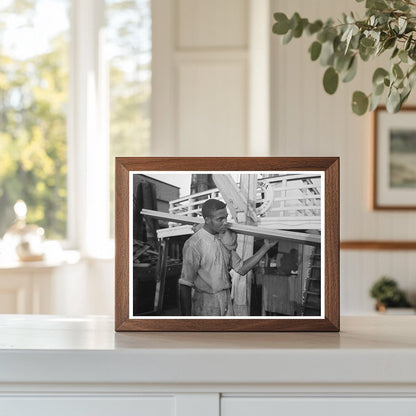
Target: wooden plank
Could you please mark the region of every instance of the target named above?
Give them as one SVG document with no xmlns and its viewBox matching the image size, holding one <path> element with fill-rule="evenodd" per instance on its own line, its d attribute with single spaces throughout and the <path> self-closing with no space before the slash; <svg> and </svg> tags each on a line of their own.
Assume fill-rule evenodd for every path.
<svg viewBox="0 0 416 416">
<path fill-rule="evenodd" d="M 249 203 L 246 196 L 238 187 L 231 175 L 227 174 L 213 174 L 212 176 L 214 181 L 222 196 L 226 202 L 229 209 L 232 215 L 237 222 L 237 216 L 238 212 L 244 212 L 246 216 L 250 218 L 254 223 L 257 222 L 257 215 L 255 211 Z M 252 174 L 255 179 L 258 175 Z"/>
<path fill-rule="evenodd" d="M 158 314 L 163 310 L 164 293 L 166 277 L 167 261 L 167 256 L 169 244 L 169 239 L 166 239 L 161 242 L 160 246 L 160 250 L 157 267 L 156 274 L 156 285 L 154 303 L 154 309 Z"/>
<path fill-rule="evenodd" d="M 319 235 L 314 235 L 310 234 L 279 230 L 273 230 L 255 226 L 232 223 L 227 223 L 229 229 L 237 233 L 254 236 L 252 237 L 277 239 L 299 243 L 311 244 L 312 245 L 317 245 L 321 243 L 321 239 Z M 176 215 L 147 209 L 142 209 L 141 214 L 150 217 L 185 224 L 204 224 L 203 218 L 197 217 L 192 217 Z"/>
</svg>

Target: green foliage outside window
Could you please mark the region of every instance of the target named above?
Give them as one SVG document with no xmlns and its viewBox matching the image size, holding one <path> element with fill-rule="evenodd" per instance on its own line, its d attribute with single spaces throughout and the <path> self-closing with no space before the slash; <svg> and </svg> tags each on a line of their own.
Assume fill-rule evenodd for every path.
<svg viewBox="0 0 416 416">
<path fill-rule="evenodd" d="M 57 33 L 44 53 L 32 55 L 30 50 L 22 51 L 20 57 L 5 47 L 10 22 L 17 22 L 29 28 L 33 26 L 34 2 L 13 1 L 0 8 L 0 238 L 14 220 L 13 205 L 19 199 L 23 199 L 28 207 L 27 221 L 44 227 L 48 238 L 66 238 L 67 199 L 66 182 L 67 169 L 66 160 L 66 122 L 65 109 L 68 98 L 68 42 L 65 32 Z"/>
<path fill-rule="evenodd" d="M 47 238 L 65 239 L 67 232 L 67 132 L 66 119 L 68 106 L 69 30 L 61 28 L 51 20 L 51 15 L 55 20 L 51 6 L 58 7 L 62 15 L 62 10 L 66 11 L 69 26 L 68 8 L 71 0 L 3 0 L 0 6 L 0 239 L 14 220 L 13 205 L 19 199 L 23 199 L 28 207 L 27 221 L 44 227 Z M 149 153 L 151 76 L 151 19 L 150 0 L 106 0 L 107 49 L 109 78 L 110 179 L 109 200 L 111 212 L 110 233 L 113 234 L 114 212 L 114 156 L 141 156 Z M 48 45 L 39 53 L 24 47 L 19 53 L 10 48 L 10 30 L 20 27 L 31 29 L 39 26 L 38 15 L 40 5 L 50 11 L 49 20 L 45 22 L 45 28 L 55 25 L 56 33 L 50 37 Z M 18 46 L 25 42 L 15 39 Z"/>
</svg>

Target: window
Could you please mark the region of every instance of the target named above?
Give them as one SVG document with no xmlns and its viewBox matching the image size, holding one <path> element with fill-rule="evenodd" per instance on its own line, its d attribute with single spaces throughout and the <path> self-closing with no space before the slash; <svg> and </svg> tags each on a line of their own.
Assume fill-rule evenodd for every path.
<svg viewBox="0 0 416 416">
<path fill-rule="evenodd" d="M 113 235 L 114 199 L 114 157 L 128 155 L 148 155 L 150 132 L 151 58 L 151 0 L 4 0 L 0 7 L 0 238 L 14 220 L 13 206 L 17 199 L 24 199 L 28 206 L 27 221 L 44 227 L 47 238 L 64 240 L 88 254 L 102 253 L 100 244 Z"/>
<path fill-rule="evenodd" d="M 69 20 L 69 0 L 45 0 L 29 1 L 5 0 L 0 7 L 0 172 L 0 236 L 2 236 L 14 220 L 13 206 L 18 199 L 24 199 L 29 208 L 27 220 L 45 228 L 48 238 L 57 238 L 62 239 L 66 237 L 67 201 L 66 171 L 67 167 L 66 146 L 66 106 L 68 99 L 68 70 Z M 52 12 L 55 18 L 50 18 Z"/>
</svg>

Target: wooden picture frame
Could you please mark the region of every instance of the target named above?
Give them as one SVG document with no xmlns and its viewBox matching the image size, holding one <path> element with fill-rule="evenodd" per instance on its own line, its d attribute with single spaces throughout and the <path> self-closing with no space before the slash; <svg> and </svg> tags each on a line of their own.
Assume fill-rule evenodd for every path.
<svg viewBox="0 0 416 416">
<path fill-rule="evenodd" d="M 388 113 L 385 107 L 378 107 L 373 114 L 373 201 L 372 205 L 374 210 L 416 210 L 416 171 L 414 167 L 416 163 L 416 107 L 407 106 L 401 109 L 399 113 L 392 114 Z"/>
<path fill-rule="evenodd" d="M 115 244 L 115 331 L 339 331 L 339 243 L 339 158 L 335 157 L 214 157 L 199 158 L 165 157 L 116 157 Z M 189 215 L 185 217 L 173 213 L 177 204 L 184 203 L 184 197 L 170 201 L 171 214 L 165 209 L 148 210 L 138 205 L 142 204 L 144 188 L 164 187 L 167 195 L 174 189 L 173 178 L 189 180 L 188 176 L 197 183 L 203 175 L 216 180 L 218 194 L 192 193 L 186 203 L 198 210 L 203 198 L 223 198 L 229 210 L 237 219 L 228 223 L 228 228 L 264 248 L 263 238 L 278 239 L 274 256 L 269 255 L 269 263 L 265 263 L 265 257 L 257 264 L 255 285 L 247 285 L 247 293 L 261 292 L 260 300 L 251 303 L 246 316 L 182 316 L 157 307 L 161 299 L 167 301 L 163 291 L 164 284 L 183 286 L 176 283 L 181 275 L 178 270 L 175 255 L 181 260 L 180 243 L 175 243 L 175 254 L 168 258 L 163 249 L 165 234 L 170 241 L 177 241 L 171 236 L 180 233 L 194 221 L 204 223 L 204 219 Z M 291 280 L 298 289 L 295 293 L 297 302 L 288 302 L 293 309 L 287 316 L 277 313 L 272 301 L 264 299 L 290 292 Z M 172 222 L 172 216 L 186 225 L 175 228 L 158 228 L 156 243 L 146 239 L 152 235 L 149 217 Z M 137 311 L 136 305 L 143 307 L 150 296 L 140 299 L 146 279 L 155 287 L 154 310 L 149 312 Z M 250 204 L 242 179 L 254 180 L 254 199 Z M 319 306 L 313 306 L 312 280 L 320 281 Z M 231 212 L 241 202 L 235 201 L 243 194 L 243 206 L 251 207 L 255 211 Z M 246 214 L 260 217 L 256 225 L 247 220 L 244 224 L 239 220 Z M 133 238 L 143 224 L 147 227 L 145 236 L 138 240 Z M 286 282 L 285 290 L 273 288 L 276 284 L 275 276 Z M 165 279 L 168 268 L 177 269 L 172 282 Z M 145 276 L 145 270 L 155 271 L 150 278 Z M 297 244 L 298 250 L 289 250 L 290 243 Z M 257 310 L 254 316 L 249 315 L 255 306 Z M 137 265 L 139 278 L 134 280 Z M 162 203 L 159 196 L 151 200 Z M 139 226 L 132 223 L 140 217 Z M 289 220 L 283 226 L 275 227 L 284 221 Z M 304 205 L 296 209 L 298 201 Z M 303 227 L 316 227 L 312 231 Z M 150 246 L 157 243 L 158 250 Z M 274 214 L 262 212 L 268 209 Z M 176 291 L 173 285 L 169 293 Z M 299 289 L 302 295 L 301 306 Z"/>
</svg>

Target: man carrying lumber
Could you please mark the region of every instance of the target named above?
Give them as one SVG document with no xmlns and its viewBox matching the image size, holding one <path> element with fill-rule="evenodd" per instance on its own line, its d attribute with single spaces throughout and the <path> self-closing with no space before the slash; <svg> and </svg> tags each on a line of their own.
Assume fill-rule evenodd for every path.
<svg viewBox="0 0 416 416">
<path fill-rule="evenodd" d="M 241 275 L 247 274 L 278 241 L 265 239 L 264 244 L 255 254 L 246 260 L 242 260 L 236 252 L 237 244 L 237 237 L 235 233 L 227 229 L 227 212 L 225 203 L 215 199 L 210 199 L 202 205 L 202 213 L 205 223 L 202 227 L 186 241 L 183 250 L 183 263 L 181 276 L 179 283 L 180 306 L 182 315 L 205 316 L 232 316 L 233 312 L 230 294 L 231 285 L 229 272 L 231 268 Z"/>
</svg>

